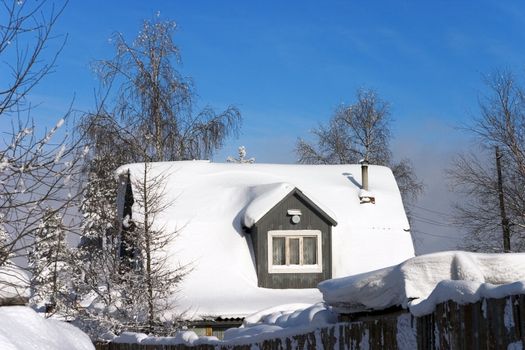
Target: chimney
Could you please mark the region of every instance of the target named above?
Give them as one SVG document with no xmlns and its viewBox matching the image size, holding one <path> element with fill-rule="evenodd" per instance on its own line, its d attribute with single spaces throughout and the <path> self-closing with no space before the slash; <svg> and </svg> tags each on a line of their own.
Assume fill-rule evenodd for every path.
<svg viewBox="0 0 525 350">
<path fill-rule="evenodd" d="M 368 167 L 369 163 L 367 159 L 364 159 L 360 161 L 361 165 L 361 171 L 362 185 L 362 189 L 366 191 L 368 191 Z"/>
</svg>

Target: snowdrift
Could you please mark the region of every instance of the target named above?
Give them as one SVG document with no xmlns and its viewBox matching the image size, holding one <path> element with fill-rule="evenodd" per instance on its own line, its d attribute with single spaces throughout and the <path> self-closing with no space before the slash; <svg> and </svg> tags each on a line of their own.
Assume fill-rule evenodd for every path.
<svg viewBox="0 0 525 350">
<path fill-rule="evenodd" d="M 383 309 L 394 306 L 401 306 L 408 309 L 415 317 L 432 313 L 437 304 L 450 300 L 463 304 L 476 302 L 483 298 L 503 298 L 510 295 L 525 294 L 525 254 L 484 254 L 453 251 L 424 255 L 407 260 L 401 264 L 363 274 L 325 281 L 318 284 L 326 303 L 307 304 L 299 303 L 282 305 L 262 310 L 246 317 L 241 327 L 226 330 L 222 342 L 213 337 L 198 337 L 192 332 L 184 332 L 170 338 L 152 338 L 142 334 L 124 334 L 113 341 L 146 344 L 180 344 L 193 345 L 200 344 L 221 345 L 252 344 L 268 339 L 289 337 L 294 335 L 307 333 L 337 323 L 338 313 L 348 313 Z M 416 339 L 415 329 L 411 325 L 411 319 L 407 313 L 398 319 L 397 335 L 399 342 L 409 349 L 414 348 Z"/>
<path fill-rule="evenodd" d="M 330 310 L 323 302 L 312 305 L 308 304 L 286 304 L 263 310 L 246 317 L 242 325 L 238 328 L 231 328 L 225 331 L 223 340 L 210 336 L 198 336 L 192 331 L 186 331 L 178 332 L 174 337 L 155 337 L 140 333 L 125 332 L 118 336 L 111 339 L 112 343 L 170 345 L 181 345 L 194 346 L 202 344 L 226 346 L 259 342 L 277 337 L 286 337 L 301 333 L 308 333 L 320 327 L 324 327 L 337 322 L 337 315 Z"/>
<path fill-rule="evenodd" d="M 424 255 L 409 259 L 398 265 L 366 273 L 322 282 L 318 287 L 323 294 L 324 301 L 339 312 L 348 313 L 372 310 L 379 310 L 394 306 L 408 308 L 416 316 L 433 312 L 435 304 L 448 300 L 466 303 L 476 301 L 484 297 L 501 297 L 525 292 L 524 285 L 521 281 L 525 281 L 525 253 L 501 254 L 488 254 L 453 251 Z"/>
<path fill-rule="evenodd" d="M 305 333 L 319 327 L 326 326 L 337 322 L 337 315 L 330 310 L 324 303 L 318 303 L 313 305 L 295 304 L 282 305 L 261 311 L 246 317 L 241 327 L 228 329 L 224 335 L 224 341 L 229 342 L 250 338 L 250 342 L 257 342 L 263 340 L 270 332 L 272 337 L 279 336 L 284 336 L 291 334 Z"/>
<path fill-rule="evenodd" d="M 22 306 L 6 306 L 0 308 L 0 349 L 5 350 L 93 350 L 95 349 L 89 337 L 79 329 L 67 323 L 55 320 L 43 318 L 30 308 Z"/>
</svg>

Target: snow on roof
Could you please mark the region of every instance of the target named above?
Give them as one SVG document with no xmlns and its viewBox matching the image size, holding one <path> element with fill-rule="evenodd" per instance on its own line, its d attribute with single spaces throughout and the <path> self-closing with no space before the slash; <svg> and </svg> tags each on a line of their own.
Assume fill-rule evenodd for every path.
<svg viewBox="0 0 525 350">
<path fill-rule="evenodd" d="M 246 207 L 243 219 L 243 224 L 248 228 L 252 227 L 257 222 L 271 209 L 280 201 L 296 188 L 296 187 L 288 183 L 276 183 L 274 184 L 268 184 L 252 187 L 253 199 Z M 306 196 L 327 215 L 334 220 L 336 220 L 336 215 L 310 196 Z"/>
<path fill-rule="evenodd" d="M 206 316 L 243 317 L 259 310 L 282 304 L 299 303 L 313 304 L 322 300 L 320 292 L 316 288 L 295 290 L 266 289 L 257 287 L 257 276 L 250 236 L 243 231 L 243 225 L 255 222 L 281 198 L 295 188 L 299 189 L 338 223 L 332 230 L 332 276 L 339 277 L 365 272 L 399 263 L 414 255 L 409 226 L 395 180 L 390 169 L 380 166 L 369 166 L 369 186 L 376 198 L 375 204 L 368 203 L 362 204 L 359 198 L 361 170 L 359 165 L 304 165 L 212 163 L 208 161 L 182 161 L 149 164 L 151 176 L 160 175 L 167 176 L 166 191 L 168 201 L 173 201 L 172 205 L 158 217 L 158 223 L 169 229 L 179 229 L 179 233 L 170 250 L 170 258 L 175 266 L 190 264 L 192 269 L 182 282 L 179 293 L 175 296 L 179 311 L 188 310 L 186 317 L 199 318 Z M 119 167 L 117 174 L 123 175 L 130 171 L 131 178 L 140 179 L 144 169 L 144 164 L 133 164 Z"/>
<path fill-rule="evenodd" d="M 29 298 L 30 291 L 29 290 L 29 278 L 27 274 L 20 268 L 10 263 L 4 266 L 0 267 L 0 306 L 3 302 L 10 303 L 16 299 L 25 299 Z"/>
<path fill-rule="evenodd" d="M 383 309 L 393 306 L 400 306 L 410 309 L 413 314 L 420 315 L 432 312 L 435 304 L 450 299 L 461 301 L 475 301 L 482 297 L 501 297 L 511 292 L 524 292 L 523 283 L 513 283 L 525 280 L 525 253 L 488 254 L 453 251 L 423 255 L 409 259 L 401 264 L 374 271 L 353 276 L 330 280 L 322 282 L 318 286 L 322 293 L 325 301 L 341 312 L 356 312 L 375 309 Z"/>
<path fill-rule="evenodd" d="M 253 198 L 247 206 L 246 205 L 243 221 L 244 225 L 249 228 L 253 226 L 258 221 L 277 203 L 292 191 L 295 187 L 288 183 L 283 182 L 279 183 L 266 184 L 258 186 L 253 186 L 251 190 Z"/>
</svg>

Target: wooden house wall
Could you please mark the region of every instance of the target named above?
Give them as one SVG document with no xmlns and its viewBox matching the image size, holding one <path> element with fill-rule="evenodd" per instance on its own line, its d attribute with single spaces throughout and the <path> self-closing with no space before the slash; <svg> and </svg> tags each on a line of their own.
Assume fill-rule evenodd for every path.
<svg viewBox="0 0 525 350">
<path fill-rule="evenodd" d="M 331 278 L 331 224 L 318 213 L 308 202 L 304 200 L 294 191 L 286 197 L 259 220 L 252 229 L 251 233 L 256 259 L 258 279 L 258 284 L 260 287 L 281 289 L 290 288 L 315 288 L 319 282 Z M 320 273 L 268 273 L 268 231 L 272 230 L 320 230 L 322 234 L 322 263 L 323 271 Z M 287 215 L 288 209 L 300 209 L 302 213 L 300 223 L 294 225 L 291 221 L 291 216 Z"/>
</svg>

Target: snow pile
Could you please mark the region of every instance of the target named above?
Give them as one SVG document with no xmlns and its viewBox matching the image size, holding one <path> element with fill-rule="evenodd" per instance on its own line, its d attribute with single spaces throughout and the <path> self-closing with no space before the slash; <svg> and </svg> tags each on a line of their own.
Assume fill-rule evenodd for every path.
<svg viewBox="0 0 525 350">
<path fill-rule="evenodd" d="M 419 315 L 434 309 L 432 305 L 453 298 L 460 302 L 471 302 L 490 295 L 501 295 L 516 294 L 521 292 L 520 285 L 513 282 L 525 280 L 525 253 L 501 254 L 487 254 L 453 251 L 424 255 L 412 258 L 398 265 L 362 274 L 322 282 L 318 286 L 326 302 L 340 312 L 356 312 L 398 306 L 409 308 Z M 493 285 L 503 285 L 511 283 L 511 285 L 497 287 Z M 425 304 L 415 307 L 425 299 Z"/>
<path fill-rule="evenodd" d="M 362 189 L 361 189 L 359 193 L 359 197 L 362 203 L 371 203 L 375 204 L 375 196 L 372 192 Z"/>
<path fill-rule="evenodd" d="M 184 331 L 180 332 L 177 332 L 175 336 L 171 337 L 157 337 L 149 336 L 143 333 L 124 332 L 120 335 L 110 340 L 114 343 L 132 344 L 153 345 L 181 345 L 194 346 L 202 344 L 214 344 L 219 342 L 218 338 L 214 337 L 199 337 L 192 331 Z"/>
<path fill-rule="evenodd" d="M 289 304 L 273 307 L 256 313 L 247 317 L 239 328 L 231 328 L 225 331 L 223 340 L 208 336 L 198 336 L 192 331 L 177 332 L 174 337 L 152 337 L 142 333 L 125 332 L 110 340 L 114 343 L 119 343 L 149 345 L 179 345 L 194 346 L 202 344 L 215 345 L 233 345 L 247 343 L 257 343 L 267 339 L 288 337 L 293 335 L 310 332 L 318 328 L 337 323 L 337 315 L 330 310 L 323 302 L 312 305 L 308 304 Z"/>
<path fill-rule="evenodd" d="M 211 163 L 207 161 L 181 161 L 150 164 L 150 176 L 166 176 L 165 201 L 173 204 L 157 217 L 156 223 L 167 231 L 179 231 L 167 251 L 172 267 L 189 266 L 192 270 L 179 284 L 180 292 L 173 296 L 180 310 L 186 310 L 187 318 L 198 319 L 211 316 L 232 317 L 244 317 L 256 311 L 278 305 L 298 302 L 312 304 L 322 301 L 322 294 L 316 289 L 273 289 L 259 288 L 253 248 L 250 235 L 242 228 L 252 224 L 296 187 L 338 223 L 332 230 L 332 276 L 341 277 L 369 271 L 399 263 L 414 255 L 408 224 L 397 185 L 390 169 L 379 166 L 369 166 L 369 185 L 376 198 L 376 205 L 361 204 L 359 197 L 361 186 L 361 169 L 359 165 L 303 165 Z M 129 169 L 132 182 L 143 177 L 144 164 L 133 164 L 122 167 L 116 172 L 126 178 Z M 140 217 L 140 213 L 134 212 L 133 217 Z M 123 202 L 119 200 L 119 207 L 123 208 Z"/>
<path fill-rule="evenodd" d="M 10 264 L 5 266 L 0 267 L 0 306 L 4 303 L 10 303 L 10 301 L 17 299 L 28 299 L 30 294 L 29 287 L 29 278 L 25 272 L 21 269 L 14 265 Z"/>
<path fill-rule="evenodd" d="M 319 290 L 323 293 L 323 300 L 340 312 L 355 312 L 373 309 L 384 309 L 396 305 L 402 305 L 405 299 L 402 274 L 399 266 L 394 266 L 370 272 L 342 278 L 329 280 L 322 282 L 318 285 Z"/>
<path fill-rule="evenodd" d="M 93 350 L 95 349 L 89 337 L 77 328 L 67 323 L 55 320 L 43 318 L 30 308 L 21 306 L 8 306 L 4 307 L 0 307 L 0 349 L 5 350 L 29 350 L 33 349 L 37 350 Z"/>
<path fill-rule="evenodd" d="M 234 341 L 249 338 L 251 342 L 257 342 L 263 340 L 265 336 L 278 337 L 290 334 L 297 334 L 309 332 L 313 329 L 333 324 L 337 322 L 337 316 L 323 303 L 318 303 L 313 305 L 299 304 L 291 304 L 278 306 L 258 312 L 245 318 L 242 326 L 238 328 L 232 328 L 225 331 L 224 336 L 224 341 Z"/>
</svg>

